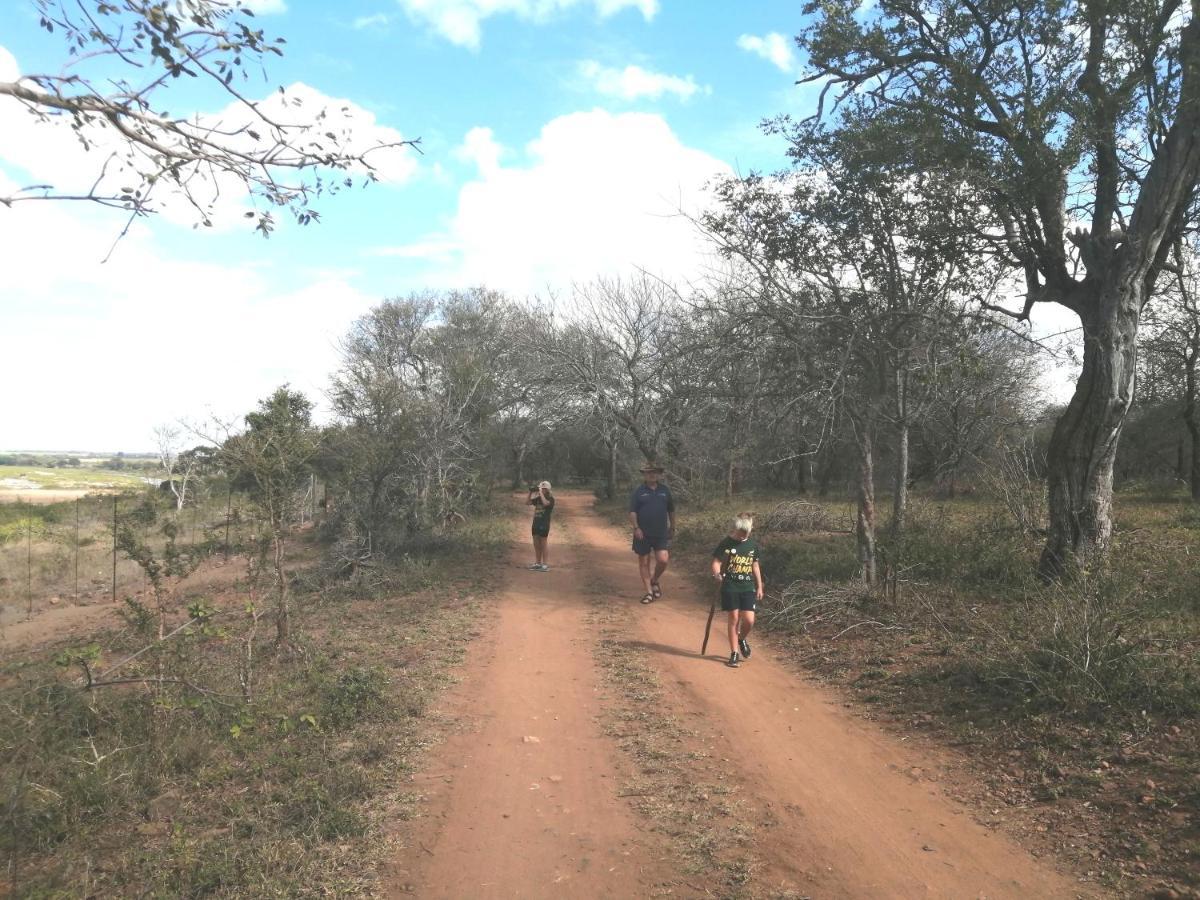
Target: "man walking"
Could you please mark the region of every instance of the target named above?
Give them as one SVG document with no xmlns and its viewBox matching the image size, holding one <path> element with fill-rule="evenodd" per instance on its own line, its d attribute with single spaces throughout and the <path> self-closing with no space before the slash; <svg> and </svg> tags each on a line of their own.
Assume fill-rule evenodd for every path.
<svg viewBox="0 0 1200 900">
<path fill-rule="evenodd" d="M 674 531 L 674 502 L 668 487 L 658 481 L 664 469 L 652 463 L 648 463 L 640 469 L 645 481 L 632 492 L 629 507 L 629 520 L 634 529 L 632 546 L 639 559 L 639 569 L 645 592 L 640 602 L 647 605 L 662 596 L 661 578 L 668 566 L 670 540 Z"/>
</svg>

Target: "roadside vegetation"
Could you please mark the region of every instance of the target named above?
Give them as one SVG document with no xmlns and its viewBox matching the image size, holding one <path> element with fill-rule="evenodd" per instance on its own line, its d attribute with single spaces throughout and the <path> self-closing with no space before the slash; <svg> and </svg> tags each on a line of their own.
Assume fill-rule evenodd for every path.
<svg viewBox="0 0 1200 900">
<path fill-rule="evenodd" d="M 270 642 L 271 631 L 258 623 L 265 613 L 263 572 L 249 544 L 237 547 L 242 575 L 223 589 L 173 598 L 169 635 L 162 640 L 154 606 L 127 597 L 124 628 L 95 634 L 85 645 L 57 644 L 7 654 L 0 668 L 0 779 L 5 827 L 0 830 L 1 884 L 16 896 L 320 896 L 371 893 L 392 829 L 384 826 L 407 809 L 404 784 L 437 729 L 427 716 L 429 701 L 451 681 L 489 584 L 463 563 L 500 554 L 507 542 L 500 518 L 485 512 L 451 534 L 429 536 L 418 555 L 374 571 L 369 592 L 327 580 L 313 531 L 295 544 L 291 560 L 293 630 L 286 653 Z"/>
</svg>

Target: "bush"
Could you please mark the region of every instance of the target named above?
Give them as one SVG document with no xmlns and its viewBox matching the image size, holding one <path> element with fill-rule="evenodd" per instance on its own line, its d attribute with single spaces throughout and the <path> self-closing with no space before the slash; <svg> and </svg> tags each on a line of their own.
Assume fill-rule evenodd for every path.
<svg viewBox="0 0 1200 900">
<path fill-rule="evenodd" d="M 1115 577 L 1085 578 L 1036 590 L 1014 605 L 1006 622 L 987 636 L 988 649 L 981 661 L 979 679 L 1035 708 L 1058 710 L 1096 718 L 1114 705 L 1130 716 L 1142 711 L 1171 715 L 1189 715 L 1200 712 L 1200 667 L 1194 651 L 1188 652 L 1186 637 L 1175 634 L 1155 612 L 1153 600 L 1140 585 L 1129 586 Z"/>
<path fill-rule="evenodd" d="M 342 729 L 351 726 L 362 720 L 377 716 L 387 708 L 387 681 L 382 671 L 376 668 L 356 667 L 341 673 L 334 682 L 325 689 L 322 698 L 322 711 L 320 720 L 327 728 Z"/>
<path fill-rule="evenodd" d="M 823 505 L 803 500 L 784 500 L 757 521 L 758 527 L 775 532 L 806 532 L 834 530 L 836 524 L 834 515 Z"/>
</svg>

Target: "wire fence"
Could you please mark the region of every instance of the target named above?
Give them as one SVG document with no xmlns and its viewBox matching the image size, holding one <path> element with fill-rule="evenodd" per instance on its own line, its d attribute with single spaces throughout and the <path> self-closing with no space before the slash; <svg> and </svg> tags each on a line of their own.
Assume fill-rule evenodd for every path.
<svg viewBox="0 0 1200 900">
<path fill-rule="evenodd" d="M 128 597 L 145 600 L 151 590 L 143 570 L 117 549 L 117 530 L 145 499 L 144 494 L 120 494 L 90 494 L 73 500 L 44 504 L 20 500 L 0 505 L 0 626 L 27 619 L 53 607 L 117 603 Z M 174 512 L 179 544 L 191 547 L 203 544 L 226 557 L 240 539 L 239 529 L 244 521 L 245 498 L 229 490 L 204 495 Z M 151 528 L 149 538 L 156 540 Z"/>
</svg>

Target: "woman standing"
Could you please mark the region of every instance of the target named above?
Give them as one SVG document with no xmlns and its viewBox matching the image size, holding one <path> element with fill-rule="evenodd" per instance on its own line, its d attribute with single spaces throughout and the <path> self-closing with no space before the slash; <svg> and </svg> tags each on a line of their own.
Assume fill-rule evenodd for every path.
<svg viewBox="0 0 1200 900">
<path fill-rule="evenodd" d="M 539 571 L 547 572 L 550 568 L 546 565 L 548 537 L 550 529 L 551 515 L 555 505 L 555 500 L 551 491 L 550 481 L 541 481 L 535 490 L 530 491 L 528 503 L 534 507 L 532 526 L 532 537 L 535 554 L 535 563 L 529 568 Z"/>
</svg>

